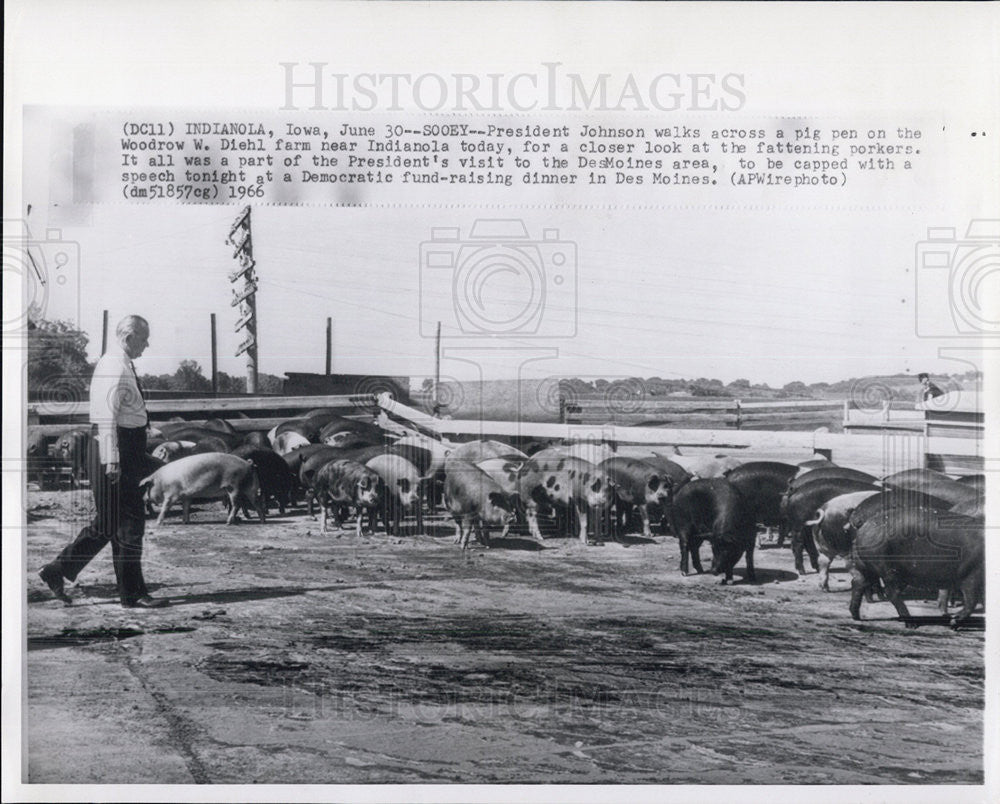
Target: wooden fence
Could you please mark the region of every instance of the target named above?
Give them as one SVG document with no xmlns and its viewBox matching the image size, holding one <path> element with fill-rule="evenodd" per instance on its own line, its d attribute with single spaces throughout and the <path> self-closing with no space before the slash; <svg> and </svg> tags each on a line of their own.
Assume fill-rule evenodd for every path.
<svg viewBox="0 0 1000 804">
<path fill-rule="evenodd" d="M 715 454 L 724 452 L 742 460 L 778 460 L 794 462 L 820 454 L 840 463 L 881 476 L 905 469 L 924 467 L 953 474 L 965 474 L 1000 470 L 1000 461 L 984 456 L 984 440 L 980 438 L 959 439 L 908 432 L 889 432 L 861 435 L 802 430 L 784 431 L 623 426 L 605 423 L 600 424 L 546 423 L 495 421 L 441 420 L 382 395 L 378 400 L 379 405 L 389 416 L 433 437 L 462 440 L 498 437 L 517 440 L 542 440 L 606 444 L 622 455 L 640 455 L 668 445 L 679 447 L 684 454 Z"/>
<path fill-rule="evenodd" d="M 618 426 L 677 426 L 688 428 L 755 430 L 813 430 L 822 427 L 839 430 L 842 425 L 844 404 L 841 400 L 766 400 L 747 402 L 731 399 L 664 398 L 660 399 L 617 399 L 612 395 L 572 396 L 564 401 L 562 421 L 568 424 L 612 424 Z"/>
<path fill-rule="evenodd" d="M 148 400 L 147 405 L 153 424 L 178 416 L 196 424 L 208 418 L 224 417 L 239 431 L 268 430 L 280 422 L 315 408 L 335 408 L 348 417 L 370 419 L 381 410 L 405 422 L 407 426 L 438 437 L 451 437 L 460 440 L 498 436 L 508 438 L 605 442 L 627 451 L 675 445 L 690 453 L 726 451 L 732 454 L 784 460 L 801 459 L 818 452 L 871 472 L 924 465 L 959 474 L 984 470 L 982 432 L 966 426 L 962 438 L 950 438 L 935 431 L 885 430 L 854 435 L 829 432 L 844 421 L 845 404 L 839 401 L 789 400 L 742 402 L 735 400 L 678 399 L 650 400 L 640 413 L 627 408 L 615 410 L 603 399 L 597 405 L 578 399 L 567 405 L 562 423 L 440 419 L 396 401 L 389 395 L 351 394 L 345 395 L 280 397 L 253 396 Z M 31 403 L 27 406 L 29 441 L 55 438 L 68 429 L 87 422 L 87 402 Z M 632 423 L 643 417 L 646 427 Z"/>
<path fill-rule="evenodd" d="M 176 416 L 197 425 L 210 418 L 225 418 L 238 431 L 268 430 L 281 422 L 316 408 L 331 408 L 341 411 L 345 416 L 363 418 L 376 414 L 378 410 L 373 394 L 352 394 L 320 396 L 248 396 L 210 398 L 148 399 L 146 405 L 151 423 L 164 422 Z M 73 427 L 86 424 L 89 420 L 88 401 L 82 400 L 70 402 L 33 402 L 26 406 L 29 438 L 36 435 L 54 438 Z"/>
</svg>

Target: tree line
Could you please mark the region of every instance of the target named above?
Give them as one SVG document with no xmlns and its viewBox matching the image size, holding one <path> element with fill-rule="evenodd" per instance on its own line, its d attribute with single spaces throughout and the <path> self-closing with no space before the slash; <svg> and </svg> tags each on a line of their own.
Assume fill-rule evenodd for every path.
<svg viewBox="0 0 1000 804">
<path fill-rule="evenodd" d="M 708 378 L 686 379 L 654 378 L 582 379 L 578 377 L 561 379 L 559 386 L 572 394 L 583 396 L 620 391 L 634 398 L 676 395 L 748 399 L 809 399 L 846 398 L 870 378 L 852 378 L 832 383 L 823 382 L 808 384 L 796 380 L 778 388 L 741 378 L 728 383 Z M 27 380 L 29 395 L 39 396 L 48 388 L 58 387 L 61 394 L 76 394 L 78 399 L 86 396 L 94 364 L 87 360 L 88 335 L 68 322 L 37 319 L 29 323 L 28 339 L 29 359 Z M 211 381 L 196 360 L 182 360 L 174 373 L 157 375 L 145 374 L 139 377 L 145 389 L 152 390 L 211 392 Z M 914 375 L 902 373 L 876 379 L 901 397 L 912 396 L 916 381 Z M 218 372 L 218 392 L 225 394 L 241 394 L 246 392 L 246 378 Z M 258 378 L 258 389 L 265 393 L 281 393 L 284 379 L 261 372 Z M 974 370 L 962 374 L 946 375 L 951 384 L 961 387 L 979 382 L 982 375 Z"/>
<path fill-rule="evenodd" d="M 48 389 L 57 389 L 61 398 L 83 398 L 88 394 L 90 380 L 96 364 L 87 359 L 88 336 L 68 322 L 37 319 L 28 323 L 28 374 L 27 378 L 29 398 L 44 395 Z M 174 373 L 161 375 L 143 374 L 139 377 L 145 390 L 161 390 L 191 392 L 212 392 L 211 377 L 206 377 L 200 364 L 193 360 L 182 360 Z M 246 392 L 246 376 L 231 376 L 221 370 L 218 374 L 218 392 L 224 394 L 242 394 Z M 261 372 L 258 376 L 258 390 L 264 393 L 282 393 L 283 378 Z"/>
</svg>

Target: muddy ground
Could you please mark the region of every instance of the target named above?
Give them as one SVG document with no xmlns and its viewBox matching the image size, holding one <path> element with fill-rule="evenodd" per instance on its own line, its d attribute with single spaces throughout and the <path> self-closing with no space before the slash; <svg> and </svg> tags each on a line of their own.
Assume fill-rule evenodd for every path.
<svg viewBox="0 0 1000 804">
<path fill-rule="evenodd" d="M 75 532 L 90 506 L 85 492 L 29 492 L 27 551 L 27 780 L 31 782 L 116 783 L 835 783 L 982 783 L 983 633 L 975 628 L 955 633 L 940 624 L 906 630 L 889 602 L 864 605 L 860 624 L 848 618 L 848 576 L 836 562 L 829 593 L 819 592 L 816 574 L 796 575 L 788 549 L 757 550 L 758 583 L 727 585 L 708 575 L 681 577 L 676 540 L 665 536 L 594 547 L 553 535 L 541 551 L 529 539 L 513 538 L 463 554 L 452 542 L 453 528 L 438 518 L 427 519 L 425 532 L 397 538 L 327 534 L 304 513 L 226 528 L 221 506 L 202 507 L 187 527 L 175 516 L 146 538 L 145 574 L 155 595 L 172 598 L 173 606 L 156 611 L 124 610 L 116 603 L 109 549 L 81 575 L 69 607 L 53 599 L 35 573 Z M 911 612 L 932 615 L 934 602 L 916 600 Z"/>
</svg>

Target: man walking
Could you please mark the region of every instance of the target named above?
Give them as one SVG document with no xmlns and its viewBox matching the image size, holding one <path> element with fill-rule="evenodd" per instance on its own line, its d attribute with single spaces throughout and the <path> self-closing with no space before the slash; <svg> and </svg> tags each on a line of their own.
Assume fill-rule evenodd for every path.
<svg viewBox="0 0 1000 804">
<path fill-rule="evenodd" d="M 40 570 L 39 575 L 56 597 L 68 604 L 72 602 L 64 588 L 64 579 L 74 580 L 95 555 L 110 541 L 119 597 L 122 605 L 131 608 L 156 608 L 170 604 L 168 600 L 151 598 L 140 567 L 145 520 L 145 510 L 139 483 L 143 476 L 148 418 L 137 375 L 132 361 L 142 355 L 149 342 L 149 323 L 139 315 L 129 315 L 117 325 L 117 348 L 112 347 L 98 362 L 90 385 L 90 418 L 95 432 L 90 451 L 90 479 L 97 515 L 56 558 Z"/>
</svg>

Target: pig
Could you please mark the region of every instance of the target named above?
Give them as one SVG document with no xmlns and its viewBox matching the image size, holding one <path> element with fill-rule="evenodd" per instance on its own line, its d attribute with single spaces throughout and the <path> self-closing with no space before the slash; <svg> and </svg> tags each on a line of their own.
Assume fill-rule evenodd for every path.
<svg viewBox="0 0 1000 804">
<path fill-rule="evenodd" d="M 230 434 L 237 434 L 237 430 L 226 420 L 219 418 L 213 418 L 203 422 L 205 423 L 201 426 L 207 429 L 213 430 Z"/>
<path fill-rule="evenodd" d="M 434 511 L 442 493 L 445 476 L 445 462 L 454 445 L 446 441 L 441 441 L 422 436 L 404 436 L 393 443 L 393 451 L 405 457 L 420 469 L 422 476 L 428 479 L 425 483 L 425 501 L 429 511 Z M 421 453 L 429 454 L 429 460 L 423 457 Z"/>
<path fill-rule="evenodd" d="M 308 513 L 312 515 L 315 496 L 315 479 L 320 470 L 328 463 L 337 460 L 355 460 L 350 451 L 324 445 L 318 445 L 322 448 L 314 451 L 302 461 L 298 475 L 299 486 L 305 491 L 308 504 Z"/>
<path fill-rule="evenodd" d="M 805 523 L 815 518 L 815 512 L 827 501 L 843 494 L 862 491 L 878 491 L 877 487 L 866 481 L 849 478 L 835 477 L 808 482 L 790 491 L 782 498 L 781 511 L 785 526 L 792 537 L 792 549 L 796 571 L 801 574 L 805 574 L 803 555 L 803 548 L 808 552 L 812 567 L 819 571 L 819 554 L 814 542 L 812 528 Z"/>
<path fill-rule="evenodd" d="M 326 445 L 320 444 L 303 444 L 285 453 L 278 453 L 286 463 L 293 475 L 298 476 L 303 462 L 318 452 L 330 452 L 332 448 Z"/>
<path fill-rule="evenodd" d="M 382 503 L 384 492 L 384 487 L 380 477 L 375 471 L 355 461 L 342 459 L 331 461 L 322 466 L 315 477 L 313 490 L 321 508 L 321 531 L 326 534 L 328 511 L 332 514 L 335 526 L 339 528 L 341 524 L 341 507 L 354 506 L 357 512 L 356 537 L 360 539 L 363 531 L 363 520 L 366 512 L 371 513 L 374 522 L 374 513 Z"/>
<path fill-rule="evenodd" d="M 271 445 L 263 431 L 252 431 L 245 434 L 244 439 L 243 446 L 251 446 L 260 449 L 271 449 Z"/>
<path fill-rule="evenodd" d="M 156 435 L 166 440 L 175 440 L 175 434 L 192 428 L 201 429 L 195 424 L 178 418 L 174 418 L 166 422 L 157 422 L 155 426 Z"/>
<path fill-rule="evenodd" d="M 820 554 L 819 558 L 820 590 L 829 592 L 829 567 L 836 556 L 849 556 L 853 540 L 853 532 L 846 528 L 851 514 L 857 506 L 865 500 L 880 493 L 876 490 L 849 493 L 835 497 L 822 504 L 817 511 L 814 519 L 806 521 L 805 525 L 812 527 L 814 541 Z"/>
<path fill-rule="evenodd" d="M 47 448 L 48 440 L 43 432 L 29 430 L 26 437 L 26 455 L 29 461 L 42 461 L 48 457 L 48 450 Z"/>
<path fill-rule="evenodd" d="M 652 531 L 650 525 L 650 507 L 655 506 L 659 511 L 669 506 L 673 491 L 673 481 L 667 476 L 662 474 L 647 463 L 639 459 L 623 457 L 613 457 L 605 460 L 599 465 L 613 484 L 616 497 L 616 506 L 621 508 L 614 524 L 616 532 L 627 526 L 628 519 L 635 508 L 639 511 L 642 521 L 643 535 L 647 538 L 652 538 Z"/>
<path fill-rule="evenodd" d="M 706 456 L 687 456 L 675 454 L 668 456 L 670 460 L 680 465 L 695 478 L 717 478 L 724 477 L 726 473 L 736 468 L 741 464 L 739 460 L 726 455 Z"/>
<path fill-rule="evenodd" d="M 328 421 L 319 428 L 317 440 L 329 444 L 340 444 L 348 435 L 352 435 L 370 444 L 380 444 L 385 442 L 385 434 L 380 427 L 369 422 L 341 417 Z"/>
<path fill-rule="evenodd" d="M 727 473 L 725 477 L 731 484 L 739 490 L 751 508 L 755 523 L 770 529 L 777 527 L 779 532 L 778 543 L 779 547 L 783 545 L 786 533 L 781 512 L 781 500 L 787 489 L 789 481 L 797 474 L 797 467 L 785 463 L 766 461 L 756 461 L 743 464 Z"/>
<path fill-rule="evenodd" d="M 458 460 L 474 464 L 492 458 L 507 458 L 524 460 L 527 456 L 515 448 L 505 443 L 494 440 L 472 441 L 454 447 L 448 455 L 446 461 Z"/>
<path fill-rule="evenodd" d="M 711 570 L 716 575 L 724 573 L 723 584 L 732 580 L 735 564 L 746 554 L 746 580 L 756 582 L 753 560 L 756 532 L 752 509 L 739 491 L 725 479 L 718 478 L 702 479 L 696 478 L 683 486 L 677 493 L 670 508 L 673 532 L 677 535 L 680 545 L 682 574 L 687 575 L 689 571 L 689 558 L 697 573 L 703 572 L 699 554 L 701 541 L 708 536 L 712 547 L 713 559 Z"/>
<path fill-rule="evenodd" d="M 198 439 L 191 451 L 192 454 L 198 454 L 224 452 L 230 452 L 233 450 L 229 448 L 227 441 L 220 437 L 221 433 L 213 436 L 204 436 Z"/>
<path fill-rule="evenodd" d="M 369 459 L 365 465 L 376 472 L 382 480 L 385 487 L 382 512 L 386 533 L 391 536 L 399 534 L 403 512 L 414 511 L 418 532 L 423 530 L 423 520 L 421 502 L 421 476 L 416 467 L 403 457 L 392 454 L 383 454 Z"/>
<path fill-rule="evenodd" d="M 254 463 L 260 488 L 261 501 L 265 509 L 269 509 L 269 502 L 273 500 L 282 516 L 291 502 L 291 496 L 294 486 L 294 479 L 286 462 L 274 450 L 257 448 L 251 445 L 247 445 L 236 450 L 232 453 Z"/>
<path fill-rule="evenodd" d="M 641 460 L 656 469 L 661 475 L 670 479 L 672 483 L 672 493 L 676 493 L 682 486 L 692 479 L 692 475 L 678 464 L 663 455 L 655 454 L 639 456 Z M 669 506 L 655 506 L 650 506 L 649 512 L 650 518 L 658 521 L 664 534 L 672 533 L 669 515 Z"/>
<path fill-rule="evenodd" d="M 579 525 L 579 538 L 583 544 L 587 545 L 588 513 L 593 510 L 599 514 L 599 520 L 610 508 L 613 492 L 611 483 L 605 472 L 595 465 L 574 457 L 568 457 L 538 460 L 539 453 L 523 464 L 518 477 L 518 496 L 525 509 L 530 532 L 539 543 L 543 542 L 537 519 L 539 508 L 546 506 L 553 506 L 568 513 L 576 513 Z"/>
<path fill-rule="evenodd" d="M 322 443 L 343 449 L 356 449 L 376 445 L 384 445 L 385 441 L 381 436 L 375 437 L 350 431 L 339 431 L 321 439 Z"/>
<path fill-rule="evenodd" d="M 951 507 L 950 511 L 954 513 L 982 520 L 985 516 L 985 496 L 961 502 Z"/>
<path fill-rule="evenodd" d="M 802 461 L 797 464 L 798 470 L 796 477 L 801 476 L 817 468 L 824 468 L 836 466 L 833 462 L 826 458 L 821 456 L 814 456 L 813 458 Z"/>
<path fill-rule="evenodd" d="M 687 482 L 692 479 L 691 474 L 681 466 L 669 458 L 659 454 L 642 455 L 639 459 L 656 469 L 662 474 L 670 478 L 675 492 L 683 485 Z"/>
<path fill-rule="evenodd" d="M 849 610 L 853 620 L 860 620 L 861 599 L 867 590 L 881 582 L 901 619 L 908 619 L 910 615 L 902 596 L 907 584 L 949 590 L 956 587 L 962 589 L 963 608 L 952 617 L 950 624 L 954 629 L 967 620 L 983 597 L 985 581 L 985 535 L 983 523 L 971 518 L 932 508 L 910 506 L 870 518 L 858 531 L 852 550 L 852 593 Z M 916 627 L 915 623 L 907 621 L 907 627 Z"/>
<path fill-rule="evenodd" d="M 83 480 L 88 479 L 89 455 L 93 438 L 90 428 L 76 428 L 59 436 L 55 445 L 55 453 L 62 463 L 70 467 L 73 485 L 78 486 Z"/>
<path fill-rule="evenodd" d="M 879 482 L 877 478 L 870 474 L 850 468 L 837 466 L 828 466 L 815 469 L 807 473 L 795 476 L 788 483 L 788 492 L 793 492 L 805 484 L 826 480 L 849 480 L 875 484 Z"/>
<path fill-rule="evenodd" d="M 301 434 L 293 431 L 286 431 L 274 437 L 271 441 L 274 450 L 280 455 L 285 455 L 300 447 L 306 446 L 311 443 L 308 438 Z"/>
<path fill-rule="evenodd" d="M 951 504 L 947 501 L 918 491 L 902 490 L 892 490 L 884 488 L 877 494 L 869 497 L 857 504 L 849 514 L 843 528 L 852 540 L 863 525 L 871 518 L 885 515 L 889 512 L 903 510 L 910 508 L 924 508 L 940 510 L 948 510 Z"/>
<path fill-rule="evenodd" d="M 185 457 L 164 466 L 140 481 L 140 490 L 148 491 L 149 499 L 155 503 L 162 503 L 156 527 L 161 526 L 165 515 L 172 504 L 178 500 L 183 503 L 184 523 L 188 525 L 191 501 L 198 498 L 215 498 L 225 495 L 231 505 L 226 525 L 235 523 L 238 507 L 245 502 L 257 510 L 261 523 L 265 521 L 265 510 L 259 499 L 259 482 L 252 462 L 226 453 L 207 453 Z"/>
<path fill-rule="evenodd" d="M 151 452 L 152 456 L 165 463 L 191 455 L 196 445 L 193 441 L 174 441 L 166 441 L 156 446 Z"/>
<path fill-rule="evenodd" d="M 344 458 L 354 460 L 360 463 L 366 464 L 373 458 L 389 454 L 391 449 L 383 445 L 369 445 L 367 446 L 352 447 L 344 449 L 336 447 L 332 447 L 336 449 L 341 449 Z"/>
<path fill-rule="evenodd" d="M 599 465 L 603 461 L 616 456 L 615 453 L 607 444 L 594 442 L 581 441 L 567 444 L 559 449 L 566 455 L 584 460 L 595 465 Z"/>
<path fill-rule="evenodd" d="M 166 439 L 176 441 L 192 441 L 196 443 L 203 441 L 211 441 L 224 447 L 220 451 L 230 452 L 243 444 L 244 438 L 240 433 L 230 433 L 186 423 L 182 428 L 163 430 Z"/>
<path fill-rule="evenodd" d="M 962 503 L 969 503 L 977 499 L 980 495 L 975 486 L 961 483 L 942 473 L 925 469 L 910 469 L 887 476 L 883 480 L 884 485 L 889 489 L 916 491 L 946 500 L 952 506 Z"/>
<path fill-rule="evenodd" d="M 293 433 L 301 436 L 309 442 L 314 443 L 319 442 L 319 432 L 322 427 L 322 423 L 304 418 L 295 417 L 282 421 L 268 432 L 268 439 L 273 447 L 276 443 L 278 438 L 287 433 Z"/>
<path fill-rule="evenodd" d="M 484 472 L 500 486 L 504 494 L 513 499 L 518 495 L 518 474 L 524 461 L 505 458 L 490 458 L 474 464 Z"/>
<path fill-rule="evenodd" d="M 489 548 L 490 541 L 489 527 L 502 527 L 505 536 L 514 517 L 513 505 L 498 483 L 477 466 L 466 461 L 450 461 L 444 487 L 444 503 L 456 525 L 456 541 L 464 551 L 468 549 L 469 539 L 474 527 L 479 541 Z"/>
<path fill-rule="evenodd" d="M 142 466 L 141 473 L 144 477 L 151 475 L 167 464 L 166 462 L 146 453 L 142 457 Z M 144 497 L 145 503 L 145 508 L 147 516 L 151 516 L 156 513 L 147 493 Z"/>
</svg>

